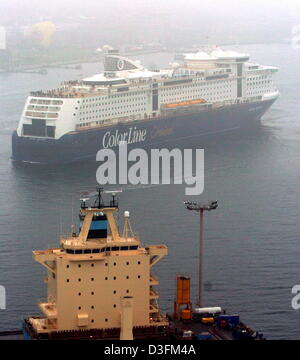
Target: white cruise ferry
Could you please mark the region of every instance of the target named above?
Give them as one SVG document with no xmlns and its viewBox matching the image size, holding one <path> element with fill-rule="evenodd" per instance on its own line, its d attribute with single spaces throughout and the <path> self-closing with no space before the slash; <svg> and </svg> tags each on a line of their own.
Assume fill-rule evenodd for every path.
<svg viewBox="0 0 300 360">
<path fill-rule="evenodd" d="M 121 140 L 139 147 L 162 144 L 173 140 L 177 144 L 184 139 L 196 136 L 234 130 L 258 120 L 278 97 L 279 93 L 273 82 L 273 75 L 278 71 L 277 67 L 260 65 L 249 61 L 249 54 L 215 48 L 210 51 L 186 54 L 182 64 L 175 63 L 168 69 L 150 71 L 144 68 L 140 63 L 121 56 L 114 50 L 108 52 L 104 60 L 104 72 L 81 80 L 65 82 L 58 89 L 32 92 L 27 99 L 18 127 L 12 137 L 12 158 L 17 161 L 37 163 L 66 163 L 96 157 L 96 153 L 102 148 L 115 148 Z"/>
</svg>

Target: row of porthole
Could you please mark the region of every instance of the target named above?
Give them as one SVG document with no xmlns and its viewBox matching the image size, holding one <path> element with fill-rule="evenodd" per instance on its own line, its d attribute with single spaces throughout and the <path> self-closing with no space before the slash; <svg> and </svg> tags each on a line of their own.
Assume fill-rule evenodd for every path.
<svg viewBox="0 0 300 360">
<path fill-rule="evenodd" d="M 71 265 L 66 265 L 66 268 L 69 268 L 70 266 Z M 93 264 L 92 262 L 91 267 L 94 267 L 94 263 Z M 81 266 L 79 263 L 78 267 L 80 268 Z"/>
<path fill-rule="evenodd" d="M 78 278 L 78 282 L 81 282 L 81 278 Z M 70 279 L 66 279 L 66 282 L 70 282 Z M 138 279 L 142 278 L 140 277 L 142 276 L 138 275 Z M 129 277 L 127 274 L 126 279 L 129 279 Z M 108 277 L 105 277 L 105 280 L 108 280 Z M 91 278 L 91 281 L 94 281 L 94 278 Z M 114 275 L 113 279 L 116 280 L 116 278 Z"/>
<path fill-rule="evenodd" d="M 136 263 L 139 265 L 142 263 L 139 261 Z M 113 264 L 115 267 L 117 265 L 115 261 Z M 130 265 L 130 262 L 126 262 L 126 265 Z M 105 266 L 108 266 L 108 263 L 105 263 Z"/>
<path fill-rule="evenodd" d="M 107 118 L 107 116 L 113 116 L 120 115 L 122 116 L 127 115 L 125 116 L 139 115 L 141 112 L 146 111 L 146 108 L 141 108 L 130 111 L 116 112 L 114 112 L 100 115 L 84 117 L 78 119 L 81 121 L 85 120 L 94 119 Z M 76 116 L 75 112 L 72 116 Z M 109 121 L 112 119 L 106 119 Z M 100 120 L 103 121 L 105 120 Z"/>
<path fill-rule="evenodd" d="M 83 106 L 78 110 L 87 109 L 85 108 L 90 108 L 99 107 L 103 109 L 105 107 L 113 105 L 111 104 L 116 104 L 117 106 L 116 102 L 112 101 L 110 102 L 104 103 L 100 103 L 89 105 Z M 135 106 L 131 104 L 125 105 L 123 104 L 126 103 L 130 101 L 132 101 L 132 99 L 129 100 L 127 100 L 118 102 L 118 104 L 122 103 L 122 106 L 121 106 L 117 108 L 122 108 L 126 106 Z M 146 102 L 141 103 L 139 102 L 140 103 L 135 103 L 136 106 L 146 104 Z M 142 101 L 146 101 L 146 98 L 142 99 L 133 99 L 135 100 Z M 75 107 L 76 111 L 77 110 L 79 109 Z"/>
<path fill-rule="evenodd" d="M 78 296 L 81 296 L 83 294 L 80 292 L 79 291 Z M 129 294 L 129 289 L 128 290 L 127 288 L 126 293 Z M 113 293 L 116 294 L 116 290 L 115 289 Z M 94 292 L 91 292 L 91 295 L 94 295 Z"/>
<path fill-rule="evenodd" d="M 138 275 L 138 279 L 142 278 L 140 277 L 142 276 Z M 113 280 L 116 280 L 116 278 L 114 275 Z M 129 276 L 126 276 L 126 279 L 129 279 Z M 108 280 L 108 277 L 105 277 L 105 280 Z"/>
<path fill-rule="evenodd" d="M 78 264 L 78 268 L 81 268 L 81 264 Z M 92 262 L 91 267 L 94 267 L 94 264 Z M 69 266 L 68 264 L 67 267 Z"/>
<path fill-rule="evenodd" d="M 94 323 L 94 319 L 91 319 L 91 323 Z M 108 319 L 106 317 L 105 322 L 108 322 Z"/>
<path fill-rule="evenodd" d="M 141 91 L 137 92 L 131 92 L 124 94 L 112 95 L 106 96 L 108 97 L 103 96 L 99 97 L 91 97 L 83 100 L 82 102 L 86 103 L 96 101 L 100 99 L 103 100 L 114 98 L 124 97 L 125 95 L 127 98 L 128 94 L 130 96 L 141 96 L 141 94 L 145 94 L 147 92 L 145 91 Z M 80 103 L 80 101 L 76 101 L 79 103 Z"/>
<path fill-rule="evenodd" d="M 115 304 L 114 303 L 113 308 L 116 308 L 118 306 Z M 91 308 L 92 310 L 95 309 L 94 305 L 92 305 Z M 82 309 L 81 306 L 78 306 L 78 310 L 81 310 Z"/>
<path fill-rule="evenodd" d="M 69 268 L 70 267 L 68 263 L 66 266 L 66 268 Z M 136 263 L 139 265 L 142 263 L 139 261 Z M 118 264 L 115 262 L 112 264 L 115 266 Z M 130 262 L 126 262 L 126 265 L 130 265 Z M 78 268 L 81 268 L 81 264 L 78 264 Z M 94 267 L 94 263 L 93 264 L 92 262 L 91 267 Z M 105 263 L 105 266 L 108 266 L 108 263 Z"/>
</svg>

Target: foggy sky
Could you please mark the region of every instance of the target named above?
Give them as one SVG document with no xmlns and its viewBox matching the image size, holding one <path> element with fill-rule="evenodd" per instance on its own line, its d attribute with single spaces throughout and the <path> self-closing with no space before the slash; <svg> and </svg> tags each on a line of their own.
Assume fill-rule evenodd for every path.
<svg viewBox="0 0 300 360">
<path fill-rule="evenodd" d="M 228 16 L 231 18 L 238 17 L 242 17 L 246 19 L 265 18 L 276 17 L 276 21 L 283 17 L 299 21 L 300 13 L 300 0 L 226 0 L 211 0 L 207 1 L 195 0 L 83 0 L 0 0 L 0 18 L 11 17 L 21 20 L 24 15 L 31 17 L 37 16 L 47 16 L 68 17 L 82 14 L 84 16 L 98 16 L 111 14 L 110 16 L 117 17 L 121 20 L 129 16 L 148 12 L 149 14 L 160 13 L 169 15 L 171 18 L 185 16 L 190 16 L 194 18 L 199 15 L 216 15 L 218 18 Z M 184 20 L 188 21 L 188 17 Z"/>
<path fill-rule="evenodd" d="M 182 40 L 207 39 L 215 35 L 221 38 L 239 38 L 242 32 L 252 34 L 258 38 L 263 35 L 270 38 L 285 38 L 289 36 L 292 27 L 300 23 L 300 0 L 209 0 L 205 1 L 197 0 L 0 0 L 0 23 L 6 26 L 14 24 L 20 25 L 33 23 L 38 21 L 49 20 L 57 23 L 85 21 L 88 27 L 93 24 L 103 32 L 104 37 L 110 36 L 120 40 L 124 34 L 124 41 L 168 41 L 182 36 Z"/>
</svg>

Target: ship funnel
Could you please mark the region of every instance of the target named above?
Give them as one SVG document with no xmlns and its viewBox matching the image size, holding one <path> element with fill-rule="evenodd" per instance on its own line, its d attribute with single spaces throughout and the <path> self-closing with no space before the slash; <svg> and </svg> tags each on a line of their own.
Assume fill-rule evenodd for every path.
<svg viewBox="0 0 300 360">
<path fill-rule="evenodd" d="M 121 56 L 117 53 L 110 53 L 112 52 L 105 54 L 104 61 L 104 72 L 105 76 L 109 76 L 110 77 L 115 76 L 115 72 L 127 70 L 131 70 L 142 69 L 141 65 L 134 61 L 125 57 Z"/>
</svg>

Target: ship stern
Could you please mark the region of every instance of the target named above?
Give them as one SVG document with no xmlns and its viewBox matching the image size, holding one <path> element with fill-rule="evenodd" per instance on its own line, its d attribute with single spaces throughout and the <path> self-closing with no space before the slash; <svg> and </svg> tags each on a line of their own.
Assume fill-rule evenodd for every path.
<svg viewBox="0 0 300 360">
<path fill-rule="evenodd" d="M 12 133 L 12 155 L 11 157 L 13 161 L 22 163 L 43 164 L 51 164 L 64 163 L 69 161 L 68 157 L 68 153 L 67 149 L 62 149 L 60 142 L 54 139 L 47 138 L 43 138 L 24 136 L 19 136 L 16 130 Z"/>
</svg>

